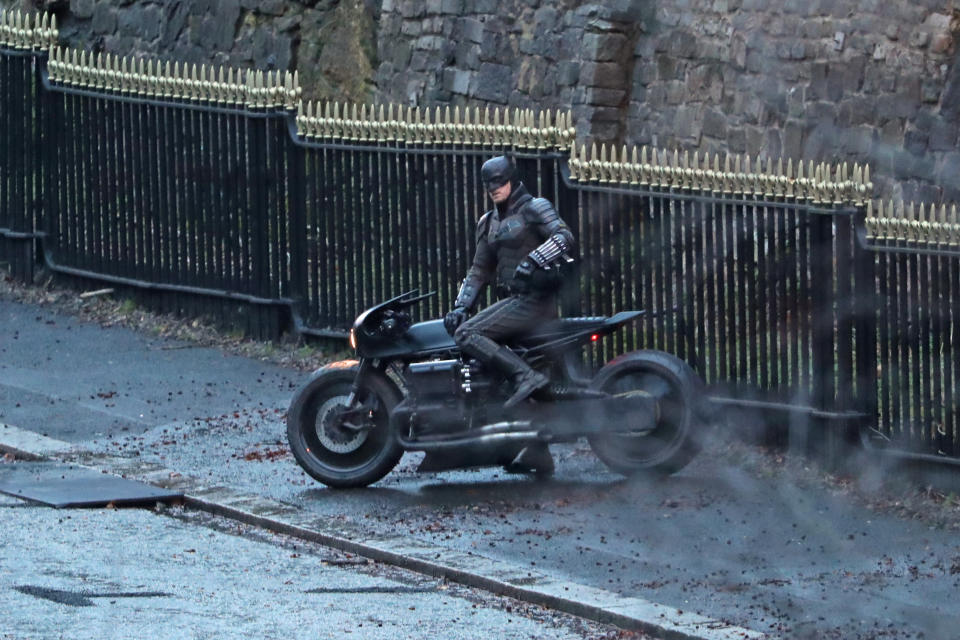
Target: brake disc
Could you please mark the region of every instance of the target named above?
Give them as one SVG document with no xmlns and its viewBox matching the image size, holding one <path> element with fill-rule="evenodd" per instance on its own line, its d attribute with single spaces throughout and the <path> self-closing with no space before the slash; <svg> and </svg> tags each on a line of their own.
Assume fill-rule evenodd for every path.
<svg viewBox="0 0 960 640">
<path fill-rule="evenodd" d="M 347 396 L 337 396 L 327 400 L 318 411 L 315 425 L 317 436 L 321 444 L 330 451 L 341 454 L 351 453 L 359 448 L 366 440 L 370 431 L 366 429 L 350 429 L 342 426 L 343 412 L 349 405 Z"/>
</svg>

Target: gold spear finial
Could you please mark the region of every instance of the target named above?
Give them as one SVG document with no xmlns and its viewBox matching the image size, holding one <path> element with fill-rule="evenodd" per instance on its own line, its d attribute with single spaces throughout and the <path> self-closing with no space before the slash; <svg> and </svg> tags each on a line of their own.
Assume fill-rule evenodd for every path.
<svg viewBox="0 0 960 640">
<path fill-rule="evenodd" d="M 586 145 L 582 145 L 580 149 L 580 160 L 578 164 L 580 171 L 580 181 L 588 181 L 591 179 L 589 162 L 588 158 Z"/>
</svg>

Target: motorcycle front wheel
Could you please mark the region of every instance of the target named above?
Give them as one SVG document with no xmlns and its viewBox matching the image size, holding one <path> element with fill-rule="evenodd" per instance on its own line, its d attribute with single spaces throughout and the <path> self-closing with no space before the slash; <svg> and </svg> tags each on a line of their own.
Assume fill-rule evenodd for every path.
<svg viewBox="0 0 960 640">
<path fill-rule="evenodd" d="M 619 424 L 616 432 L 596 434 L 588 437 L 588 441 L 598 458 L 613 471 L 626 475 L 649 474 L 666 475 L 676 472 L 688 464 L 699 450 L 698 429 L 703 423 L 700 407 L 704 398 L 703 383 L 689 365 L 671 354 L 649 350 L 629 353 L 614 359 L 600 370 L 592 382 L 592 387 L 612 394 L 641 392 L 653 396 L 657 400 L 658 416 L 654 424 Z"/>
<path fill-rule="evenodd" d="M 333 488 L 347 488 L 367 486 L 381 479 L 395 467 L 403 452 L 389 426 L 390 412 L 401 399 L 401 393 L 388 378 L 375 371 L 366 374 L 354 402 L 350 403 L 350 392 L 359 367 L 355 364 L 334 363 L 317 371 L 294 396 L 287 417 L 287 434 L 291 449 L 299 465 L 313 478 Z"/>
</svg>

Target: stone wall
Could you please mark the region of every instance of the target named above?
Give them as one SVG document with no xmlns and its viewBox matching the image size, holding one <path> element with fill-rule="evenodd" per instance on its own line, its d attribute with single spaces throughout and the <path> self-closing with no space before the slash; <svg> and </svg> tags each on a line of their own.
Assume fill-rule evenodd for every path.
<svg viewBox="0 0 960 640">
<path fill-rule="evenodd" d="M 374 43 L 379 6 L 357 0 L 0 0 L 0 6 L 51 11 L 58 17 L 61 42 L 68 46 L 118 54 L 259 69 L 299 69 L 303 86 L 309 88 L 309 97 L 355 101 L 368 100 L 372 94 Z"/>
<path fill-rule="evenodd" d="M 929 201 L 960 201 L 960 68 L 956 43 L 960 17 L 951 0 L 788 0 L 773 4 L 760 0 L 609 0 L 588 4 L 569 0 L 2 0 L 0 4 L 50 9 L 58 14 L 65 43 L 123 54 L 143 54 L 198 62 L 299 70 L 306 95 L 311 97 L 424 104 L 495 105 L 572 109 L 581 139 L 758 156 L 870 163 L 880 195 Z"/>
<path fill-rule="evenodd" d="M 573 108 L 580 135 L 599 141 L 761 156 L 870 163 L 880 194 L 912 200 L 960 200 L 960 154 L 957 149 L 960 113 L 960 70 L 954 41 L 960 21 L 950 2 L 857 0 L 788 0 L 772 5 L 764 0 L 611 0 L 594 4 L 532 0 L 427 0 L 384 0 L 381 13 L 376 86 L 381 100 L 498 104 Z"/>
</svg>

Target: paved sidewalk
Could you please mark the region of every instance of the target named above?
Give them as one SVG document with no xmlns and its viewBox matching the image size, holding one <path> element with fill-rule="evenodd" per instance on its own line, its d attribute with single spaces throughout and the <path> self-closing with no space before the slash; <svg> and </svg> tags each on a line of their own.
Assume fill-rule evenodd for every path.
<svg viewBox="0 0 960 640">
<path fill-rule="evenodd" d="M 285 640 L 300 638 L 476 638 L 478 629 L 487 629 L 493 636 L 513 639 L 602 637 L 607 629 L 553 614 L 534 612 L 540 619 L 523 614 L 515 601 L 494 598 L 419 575 L 383 567 L 321 547 L 238 526 L 235 522 L 189 514 L 176 507 L 161 515 L 140 509 L 57 510 L 0 495 L 0 638 L 155 639 L 254 638 Z"/>
</svg>

